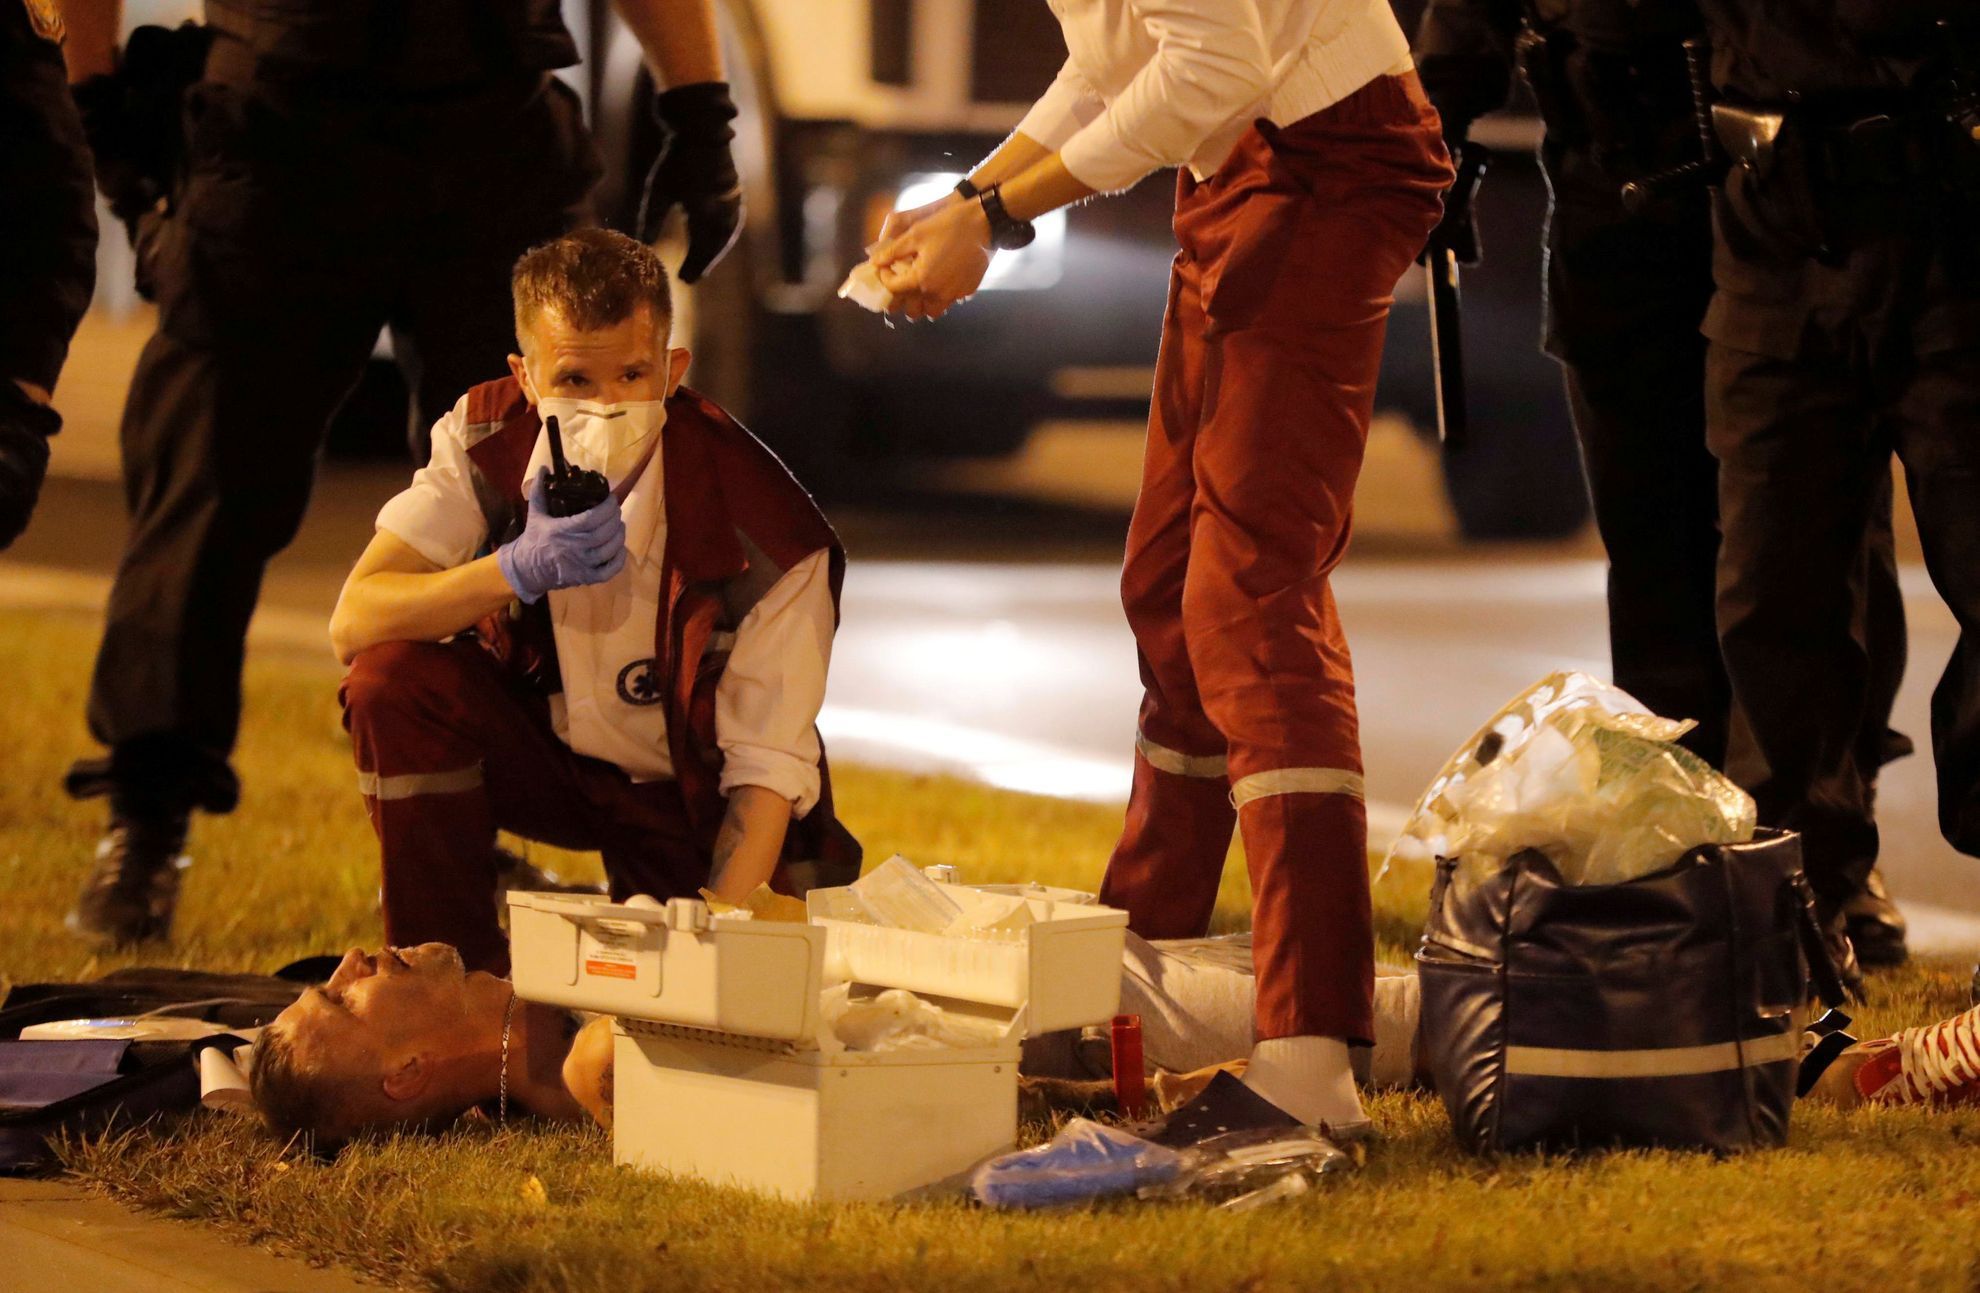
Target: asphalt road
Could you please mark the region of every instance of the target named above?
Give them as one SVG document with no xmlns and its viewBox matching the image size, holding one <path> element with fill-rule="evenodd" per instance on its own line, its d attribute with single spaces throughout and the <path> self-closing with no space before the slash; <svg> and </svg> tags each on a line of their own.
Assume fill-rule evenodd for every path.
<svg viewBox="0 0 1980 1293">
<path fill-rule="evenodd" d="M 1012 789 L 1107 800 L 1124 799 L 1139 692 L 1131 640 L 1114 599 L 1118 568 L 1111 564 L 873 562 L 850 575 L 823 731 L 842 756 L 956 768 Z M 1585 557 L 1494 553 L 1465 556 L 1350 558 L 1334 585 L 1354 653 L 1373 834 L 1393 835 L 1416 797 L 1455 747 L 1510 697 L 1551 670 L 1572 668 L 1607 674 L 1602 563 Z M 1891 766 L 1879 794 L 1885 871 L 1893 891 L 1913 908 L 1921 944 L 1970 947 L 1980 938 L 1980 923 L 1951 919 L 1954 912 L 1980 916 L 1976 863 L 1953 852 L 1938 836 L 1929 754 Z M 1929 694 L 1957 628 L 1917 567 L 1905 572 L 1914 666 L 1898 703 L 1897 725 L 1925 743 Z"/>
<path fill-rule="evenodd" d="M 882 511 L 858 507 L 834 515 L 854 552 L 823 729 L 836 756 L 909 767 L 953 769 L 1008 788 L 1101 800 L 1124 799 L 1139 691 L 1131 642 L 1116 601 L 1117 554 L 1125 520 L 1116 512 L 969 495 L 923 494 Z M 1432 536 L 1412 538 L 1378 530 L 1337 575 L 1336 590 L 1356 658 L 1372 826 L 1392 833 L 1421 788 L 1458 743 L 1515 692 L 1554 668 L 1607 671 L 1601 565 L 1587 544 L 1464 550 Z M 328 471 L 303 534 L 270 571 L 258 646 L 325 653 L 321 624 L 380 501 L 399 485 L 398 470 L 345 468 Z M 1980 946 L 1980 872 L 1938 839 L 1929 754 L 1892 766 L 1880 796 L 1887 877 L 1918 920 L 1925 945 Z M 117 490 L 106 481 L 55 480 L 31 531 L 0 563 L 0 602 L 91 604 L 113 568 L 124 524 Z M 1913 668 L 1899 701 L 1898 725 L 1925 742 L 1929 691 L 1953 644 L 1956 626 L 1916 566 L 1906 570 Z"/>
</svg>

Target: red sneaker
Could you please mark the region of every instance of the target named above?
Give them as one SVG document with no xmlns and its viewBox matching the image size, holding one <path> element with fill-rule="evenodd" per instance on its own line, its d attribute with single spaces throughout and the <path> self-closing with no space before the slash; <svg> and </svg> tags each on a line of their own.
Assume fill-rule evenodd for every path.
<svg viewBox="0 0 1980 1293">
<path fill-rule="evenodd" d="M 1864 1100 L 1878 1103 L 1949 1105 L 1980 1104 L 1980 1005 L 1932 1025 L 1903 1030 L 1892 1037 L 1859 1044 L 1871 1056 L 1854 1073 L 1855 1087 Z"/>
</svg>

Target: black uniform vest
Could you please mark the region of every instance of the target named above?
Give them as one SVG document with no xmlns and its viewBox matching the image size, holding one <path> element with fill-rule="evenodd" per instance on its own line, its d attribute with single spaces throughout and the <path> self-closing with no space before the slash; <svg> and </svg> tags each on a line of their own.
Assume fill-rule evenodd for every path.
<svg viewBox="0 0 1980 1293">
<path fill-rule="evenodd" d="M 1723 94 L 1749 102 L 1780 103 L 1812 97 L 1855 95 L 1903 90 L 1917 78 L 1933 50 L 1908 51 L 1912 56 L 1873 56 L 1861 48 L 1838 20 L 1836 0 L 1698 0 L 1707 19 L 1713 48 L 1713 81 Z"/>
<path fill-rule="evenodd" d="M 1535 28 L 1543 32 L 1558 30 L 1567 32 L 1585 46 L 1599 50 L 1626 51 L 1644 44 L 1684 38 L 1697 33 L 1703 24 L 1694 0 L 1529 0 L 1528 13 Z"/>
<path fill-rule="evenodd" d="M 207 24 L 220 36 L 240 43 L 254 58 L 255 78 L 273 83 L 332 78 L 416 91 L 476 85 L 506 77 L 568 66 L 579 61 L 576 46 L 562 19 L 558 0 L 205 0 Z"/>
</svg>

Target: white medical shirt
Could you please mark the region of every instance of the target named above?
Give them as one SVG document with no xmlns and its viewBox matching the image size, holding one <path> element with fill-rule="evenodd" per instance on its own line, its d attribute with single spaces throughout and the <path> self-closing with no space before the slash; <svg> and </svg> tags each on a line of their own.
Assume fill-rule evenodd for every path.
<svg viewBox="0 0 1980 1293">
<path fill-rule="evenodd" d="M 1019 132 L 1060 154 L 1071 174 L 1103 193 L 1125 189 L 1155 169 L 1187 164 L 1199 181 L 1216 171 L 1256 117 L 1287 125 L 1341 100 L 1379 76 L 1409 70 L 1410 46 L 1387 0 L 1047 0 L 1063 28 L 1070 55 L 1057 78 L 1019 125 Z"/>
<path fill-rule="evenodd" d="M 622 501 L 629 560 L 617 576 L 601 584 L 554 590 L 547 594 L 564 691 L 551 702 L 555 732 L 572 750 L 617 764 L 636 782 L 673 777 L 665 720 L 665 682 L 654 675 L 655 627 L 661 613 L 661 572 L 667 534 L 662 453 L 657 449 Z M 822 703 L 836 617 L 829 582 L 829 553 L 822 548 L 790 567 L 740 622 L 716 696 L 716 735 L 725 759 L 719 787 L 725 794 L 738 785 L 762 785 L 791 800 L 795 816 L 804 816 L 818 799 L 820 744 L 814 723 Z M 473 559 L 488 536 L 465 446 L 466 398 L 434 427 L 432 458 L 405 490 L 384 505 L 375 523 L 437 565 L 448 569 Z M 540 433 L 524 480 L 549 463 L 547 440 Z"/>
</svg>

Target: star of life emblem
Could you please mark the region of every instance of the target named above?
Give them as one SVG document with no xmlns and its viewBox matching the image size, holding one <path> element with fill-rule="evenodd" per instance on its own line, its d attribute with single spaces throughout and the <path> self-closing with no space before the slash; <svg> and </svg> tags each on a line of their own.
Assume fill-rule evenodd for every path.
<svg viewBox="0 0 1980 1293">
<path fill-rule="evenodd" d="M 663 687 L 656 672 L 657 658 L 646 658 L 631 662 L 622 668 L 617 677 L 616 688 L 620 701 L 632 706 L 647 707 L 659 704 L 663 698 Z"/>
</svg>

